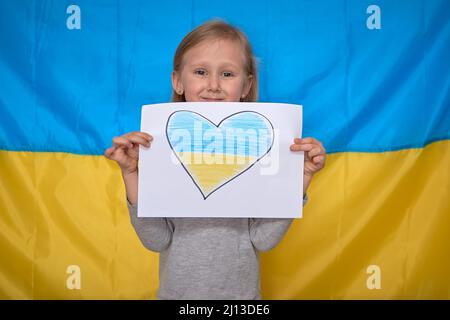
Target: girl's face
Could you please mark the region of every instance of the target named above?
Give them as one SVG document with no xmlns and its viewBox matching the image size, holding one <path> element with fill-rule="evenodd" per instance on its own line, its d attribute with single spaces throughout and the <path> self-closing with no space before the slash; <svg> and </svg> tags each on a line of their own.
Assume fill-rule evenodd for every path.
<svg viewBox="0 0 450 320">
<path fill-rule="evenodd" d="M 183 58 L 179 72 L 174 71 L 172 75 L 172 81 L 173 89 L 179 94 L 184 94 L 187 102 L 207 101 L 212 102 L 224 101 L 231 102 L 237 102 L 249 93 L 252 83 L 252 76 L 246 74 L 244 67 L 245 65 L 245 57 L 241 46 L 238 42 L 230 40 L 206 40 L 193 47 L 186 52 Z"/>
</svg>

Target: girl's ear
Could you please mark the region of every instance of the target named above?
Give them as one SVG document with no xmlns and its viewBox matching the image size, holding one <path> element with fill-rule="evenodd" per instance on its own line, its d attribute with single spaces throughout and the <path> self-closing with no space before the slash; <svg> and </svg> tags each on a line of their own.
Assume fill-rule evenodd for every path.
<svg viewBox="0 0 450 320">
<path fill-rule="evenodd" d="M 244 89 L 241 98 L 244 99 L 249 93 L 253 83 L 253 75 L 249 75 L 245 84 L 244 85 Z"/>
<path fill-rule="evenodd" d="M 179 73 L 177 71 L 173 71 L 172 74 L 172 85 L 173 89 L 178 95 L 182 95 L 184 93 L 184 89 L 182 85 Z"/>
</svg>

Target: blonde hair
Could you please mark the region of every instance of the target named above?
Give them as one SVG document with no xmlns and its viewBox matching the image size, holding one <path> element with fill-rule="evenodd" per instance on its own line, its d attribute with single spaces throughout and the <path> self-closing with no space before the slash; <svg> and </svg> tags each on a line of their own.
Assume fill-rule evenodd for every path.
<svg viewBox="0 0 450 320">
<path fill-rule="evenodd" d="M 211 20 L 199 26 L 186 35 L 181 42 L 176 50 L 173 62 L 173 71 L 179 72 L 182 66 L 182 60 L 187 51 L 205 40 L 216 39 L 237 41 L 242 47 L 245 58 L 245 63 L 244 67 L 247 74 L 252 76 L 252 84 L 248 95 L 240 100 L 243 102 L 255 102 L 258 98 L 258 84 L 256 62 L 250 42 L 244 33 L 237 28 L 221 20 Z M 172 92 L 172 102 L 186 102 L 184 94 L 180 95 L 173 89 Z"/>
</svg>

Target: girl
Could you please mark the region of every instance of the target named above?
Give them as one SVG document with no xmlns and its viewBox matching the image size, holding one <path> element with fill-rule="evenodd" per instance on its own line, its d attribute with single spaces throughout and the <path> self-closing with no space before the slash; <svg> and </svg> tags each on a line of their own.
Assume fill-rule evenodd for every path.
<svg viewBox="0 0 450 320">
<path fill-rule="evenodd" d="M 260 299 L 259 264 L 259 251 L 267 251 L 276 246 L 290 226 L 292 219 L 242 218 L 137 218 L 138 174 L 137 170 L 139 146 L 150 147 L 153 137 L 146 132 L 133 132 L 113 139 L 113 145 L 105 151 L 105 156 L 119 164 L 125 185 L 131 222 L 144 246 L 153 251 L 160 252 L 159 286 L 158 299 Z M 175 53 L 172 77 L 173 93 L 172 102 L 210 101 L 253 102 L 257 100 L 258 83 L 255 60 L 248 39 L 239 29 L 220 21 L 213 21 L 204 24 L 191 31 L 181 42 Z M 295 139 L 289 149 L 294 152 L 305 151 L 303 205 L 306 200 L 306 192 L 314 174 L 325 165 L 325 150 L 320 142 L 313 138 Z"/>
</svg>

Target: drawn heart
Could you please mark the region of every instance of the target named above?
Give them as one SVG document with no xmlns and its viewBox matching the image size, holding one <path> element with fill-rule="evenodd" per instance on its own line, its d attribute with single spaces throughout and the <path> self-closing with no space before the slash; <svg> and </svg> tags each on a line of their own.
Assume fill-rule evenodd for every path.
<svg viewBox="0 0 450 320">
<path fill-rule="evenodd" d="M 269 152 L 273 145 L 274 135 L 273 125 L 266 117 L 259 113 L 252 111 L 242 111 L 231 115 L 225 118 L 217 125 L 200 114 L 191 111 L 181 110 L 173 113 L 169 116 L 166 126 L 166 135 L 170 147 L 205 199 L 214 192 L 249 169 Z"/>
</svg>

